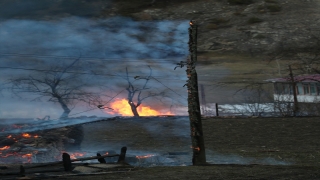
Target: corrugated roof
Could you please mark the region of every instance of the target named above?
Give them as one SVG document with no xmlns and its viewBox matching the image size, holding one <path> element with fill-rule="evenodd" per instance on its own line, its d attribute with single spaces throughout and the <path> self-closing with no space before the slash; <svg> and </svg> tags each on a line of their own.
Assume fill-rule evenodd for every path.
<svg viewBox="0 0 320 180">
<path fill-rule="evenodd" d="M 307 75 L 295 76 L 294 79 L 295 82 L 320 82 L 320 74 L 314 74 L 312 75 Z M 280 78 L 268 79 L 264 81 L 271 82 L 291 82 L 291 78 L 289 77 L 285 77 L 287 78 Z"/>
</svg>

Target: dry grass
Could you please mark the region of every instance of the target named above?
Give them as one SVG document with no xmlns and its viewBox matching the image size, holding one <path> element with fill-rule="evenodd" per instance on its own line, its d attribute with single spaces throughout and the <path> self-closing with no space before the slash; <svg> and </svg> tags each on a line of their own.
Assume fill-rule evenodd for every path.
<svg viewBox="0 0 320 180">
<path fill-rule="evenodd" d="M 76 177 L 79 179 L 151 179 L 155 180 L 166 179 L 282 179 L 317 179 L 320 175 L 320 141 L 317 140 L 320 135 L 320 122 L 318 117 L 314 118 L 255 118 L 239 119 L 211 118 L 203 120 L 203 127 L 207 157 L 211 156 L 215 157 L 221 155 L 229 155 L 257 159 L 250 162 L 253 163 L 258 163 L 265 158 L 274 159 L 275 161 L 291 163 L 291 165 L 235 165 L 235 164 L 198 167 L 187 166 L 183 167 L 164 167 L 138 168 L 134 171 L 126 173 L 122 173 L 99 176 Z M 133 145 L 135 149 L 148 150 L 152 149 L 155 151 L 168 150 L 166 151 L 179 150 L 189 151 L 190 141 L 190 136 L 176 136 L 169 133 L 172 129 L 180 127 L 178 123 L 174 125 L 175 119 L 170 119 L 157 121 L 150 119 L 116 121 L 102 122 L 97 126 L 93 124 L 84 125 L 84 129 L 88 130 L 93 127 L 91 142 L 117 138 L 123 142 L 131 142 L 129 152 Z M 158 128 L 159 131 L 156 139 L 150 132 L 143 128 L 147 124 L 162 128 Z M 181 126 L 180 129 L 190 130 L 184 126 Z M 64 179 L 74 179 L 72 177 Z"/>
</svg>

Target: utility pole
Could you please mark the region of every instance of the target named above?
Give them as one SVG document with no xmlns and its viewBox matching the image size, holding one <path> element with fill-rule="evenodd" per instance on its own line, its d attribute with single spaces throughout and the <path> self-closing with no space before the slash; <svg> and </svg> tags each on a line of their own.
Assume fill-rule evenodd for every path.
<svg viewBox="0 0 320 180">
<path fill-rule="evenodd" d="M 190 53 L 187 62 L 187 71 L 186 69 L 188 80 L 187 84 L 188 92 L 188 110 L 190 122 L 191 136 L 193 153 L 193 157 L 192 159 L 193 165 L 202 165 L 206 163 L 206 159 L 204 141 L 202 126 L 200 106 L 199 100 L 198 83 L 196 69 L 195 70 L 197 59 L 197 30 L 198 26 L 194 21 L 190 21 L 190 26 L 188 30 L 189 32 L 189 51 Z"/>
<path fill-rule="evenodd" d="M 296 82 L 295 82 L 291 67 L 291 65 L 289 65 L 290 77 L 292 85 L 293 92 L 294 102 L 293 116 L 296 116 L 298 112 L 299 107 L 298 106 L 297 94 L 296 87 Z"/>
<path fill-rule="evenodd" d="M 190 123 L 192 145 L 193 155 L 192 159 L 193 165 L 202 165 L 206 164 L 206 158 L 203 133 L 202 127 L 201 114 L 199 98 L 198 85 L 197 75 L 195 67 L 197 60 L 197 30 L 198 26 L 194 21 L 190 21 L 190 27 L 188 28 L 189 34 L 189 43 L 188 41 L 189 49 L 189 54 L 187 62 L 181 61 L 174 69 L 178 67 L 183 67 L 187 64 L 187 69 L 186 71 L 188 79 L 187 83 L 188 93 L 188 111 Z"/>
</svg>

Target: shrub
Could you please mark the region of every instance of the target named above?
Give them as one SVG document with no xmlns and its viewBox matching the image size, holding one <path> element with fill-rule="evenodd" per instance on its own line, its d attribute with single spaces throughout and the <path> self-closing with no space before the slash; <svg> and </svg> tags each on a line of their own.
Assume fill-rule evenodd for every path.
<svg viewBox="0 0 320 180">
<path fill-rule="evenodd" d="M 247 22 L 250 24 L 258 23 L 263 22 L 263 20 L 259 18 L 255 17 L 251 17 L 250 20 L 249 18 Z"/>
<path fill-rule="evenodd" d="M 209 29 L 218 29 L 218 25 L 217 24 L 213 24 L 211 23 L 207 25 L 206 28 Z"/>
<path fill-rule="evenodd" d="M 262 34 L 259 34 L 253 37 L 256 39 L 262 39 L 266 38 L 266 36 Z"/>
<path fill-rule="evenodd" d="M 242 12 L 234 12 L 233 14 L 236 16 L 245 16 L 247 15 L 240 13 Z"/>
<path fill-rule="evenodd" d="M 266 3 L 279 3 L 275 0 L 265 0 Z"/>
<path fill-rule="evenodd" d="M 281 11 L 282 7 L 281 9 L 281 6 L 277 5 L 268 5 L 267 8 L 270 12 L 277 12 Z"/>
<path fill-rule="evenodd" d="M 244 5 L 245 5 L 253 3 L 253 0 L 229 0 L 227 1 L 231 4 Z"/>
<path fill-rule="evenodd" d="M 212 18 L 214 19 L 210 19 L 208 25 L 205 27 L 208 29 L 213 29 L 224 28 L 229 27 L 227 23 L 229 22 L 229 19 L 221 18 Z"/>
<path fill-rule="evenodd" d="M 222 18 L 221 18 L 212 18 L 214 19 L 210 19 L 209 22 L 214 24 L 218 24 L 217 25 L 226 23 L 230 20 Z"/>
</svg>

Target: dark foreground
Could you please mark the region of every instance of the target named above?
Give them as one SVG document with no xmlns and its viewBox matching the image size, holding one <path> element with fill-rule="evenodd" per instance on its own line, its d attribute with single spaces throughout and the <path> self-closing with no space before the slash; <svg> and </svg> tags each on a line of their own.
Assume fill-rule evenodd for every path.
<svg viewBox="0 0 320 180">
<path fill-rule="evenodd" d="M 62 179 L 86 179 L 90 180 L 95 179 L 129 179 L 133 180 L 150 179 L 156 180 L 169 179 L 183 180 L 184 179 L 194 179 L 209 180 L 214 179 L 218 180 L 239 179 L 252 179 L 277 180 L 275 179 L 284 180 L 297 180 L 316 179 L 320 179 L 320 172 L 319 167 L 295 166 L 272 166 L 250 165 L 246 166 L 232 165 L 213 165 L 215 166 L 197 167 L 190 166 L 184 167 L 161 167 L 139 168 L 134 171 L 125 173 L 110 174 L 94 176 L 79 176 L 75 177 L 61 178 Z"/>
<path fill-rule="evenodd" d="M 102 175 L 84 175 L 56 177 L 55 179 L 149 179 L 157 180 L 164 179 L 298 179 L 320 179 L 320 121 L 318 117 L 308 118 L 204 118 L 203 123 L 207 160 L 212 165 L 204 166 L 190 166 L 192 153 L 190 148 L 189 123 L 187 118 L 183 117 L 170 117 L 166 118 L 123 118 L 86 124 L 82 125 L 83 129 L 84 138 L 81 145 L 81 151 L 86 152 L 95 152 L 101 150 L 113 150 L 118 151 L 123 146 L 128 147 L 127 155 L 137 155 L 156 154 L 160 155 L 157 160 L 147 164 L 130 164 L 135 167 L 129 171 L 121 172 L 111 170 L 110 173 Z M 165 161 L 164 154 L 182 152 L 184 158 L 180 157 L 180 161 L 173 162 L 175 166 L 170 165 Z M 48 177 L 40 177 L 37 179 L 53 179 Z M 1 179 L 5 179 L 8 177 L 2 177 Z"/>
</svg>

